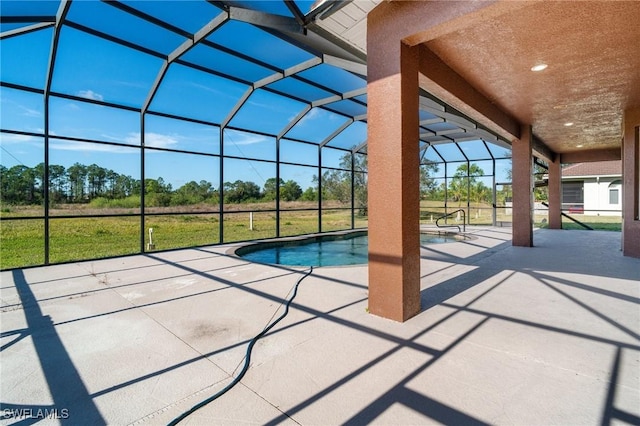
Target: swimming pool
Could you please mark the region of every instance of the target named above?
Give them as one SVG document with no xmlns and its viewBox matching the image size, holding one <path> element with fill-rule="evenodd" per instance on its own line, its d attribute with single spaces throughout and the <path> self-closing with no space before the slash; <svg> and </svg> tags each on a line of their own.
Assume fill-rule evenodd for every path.
<svg viewBox="0 0 640 426">
<path fill-rule="evenodd" d="M 241 247 L 235 250 L 235 254 L 243 258 L 254 262 L 295 266 L 334 266 L 364 264 L 368 263 L 368 240 L 367 231 L 357 231 L 347 233 L 322 235 L 300 239 L 281 241 L 263 242 Z M 420 245 L 444 243 L 459 241 L 466 238 L 460 235 L 445 233 L 421 233 Z"/>
</svg>

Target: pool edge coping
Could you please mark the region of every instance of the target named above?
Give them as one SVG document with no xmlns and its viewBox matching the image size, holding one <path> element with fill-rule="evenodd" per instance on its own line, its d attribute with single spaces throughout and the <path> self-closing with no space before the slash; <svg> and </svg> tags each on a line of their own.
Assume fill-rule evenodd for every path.
<svg viewBox="0 0 640 426">
<path fill-rule="evenodd" d="M 311 242 L 320 238 L 325 238 L 335 236 L 334 240 L 350 234 L 368 234 L 368 228 L 355 228 L 355 229 L 332 231 L 281 237 L 277 237 L 259 240 L 239 242 L 235 243 L 226 250 L 224 254 L 249 262 L 267 265 L 278 265 L 271 263 L 266 263 L 249 260 L 241 256 L 238 251 L 251 246 L 263 246 L 264 249 L 277 244 L 293 245 L 297 242 L 308 240 Z M 460 241 L 477 239 L 477 237 L 471 235 L 467 232 L 456 232 L 448 230 L 440 230 L 436 228 L 420 228 L 419 233 L 424 234 L 453 235 L 460 235 L 465 238 Z M 345 265 L 323 266 L 326 267 L 345 267 L 364 266 L 368 263 Z M 295 265 L 285 265 L 288 267 L 298 267 Z"/>
</svg>

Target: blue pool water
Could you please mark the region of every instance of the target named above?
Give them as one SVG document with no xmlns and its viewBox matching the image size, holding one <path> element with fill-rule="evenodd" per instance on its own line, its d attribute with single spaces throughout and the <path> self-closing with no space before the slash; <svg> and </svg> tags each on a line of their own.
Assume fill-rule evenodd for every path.
<svg viewBox="0 0 640 426">
<path fill-rule="evenodd" d="M 324 236 L 303 240 L 291 241 L 280 243 L 260 243 L 239 249 L 236 253 L 245 259 L 256 262 L 294 266 L 333 266 L 363 264 L 368 263 L 368 238 L 366 234 L 361 233 L 355 236 Z M 421 245 L 459 241 L 462 238 L 453 235 L 421 233 Z"/>
</svg>

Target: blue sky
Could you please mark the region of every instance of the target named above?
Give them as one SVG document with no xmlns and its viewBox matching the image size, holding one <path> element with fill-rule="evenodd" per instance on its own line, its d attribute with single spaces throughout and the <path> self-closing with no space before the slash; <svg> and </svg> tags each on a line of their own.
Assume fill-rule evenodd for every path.
<svg viewBox="0 0 640 426">
<path fill-rule="evenodd" d="M 140 109 L 149 95 L 163 62 L 160 58 L 89 34 L 65 25 L 61 33 L 51 88 L 53 92 Z M 119 145 L 110 145 L 50 139 L 50 163 L 67 167 L 76 162 L 99 165 L 136 178 L 140 173 L 139 150 L 125 145 L 140 146 L 141 113 L 52 96 L 50 100 L 50 135 L 102 141 Z M 257 81 L 274 73 L 274 69 L 285 69 L 313 58 L 310 54 L 246 23 L 229 21 L 207 38 L 210 44 L 196 47 L 180 58 L 199 67 L 211 68 L 246 81 Z M 149 110 L 215 123 L 222 122 L 250 86 L 244 82 L 225 78 L 178 63 L 172 63 L 150 105 Z M 169 54 L 186 40 L 183 36 L 137 18 L 109 5 L 92 1 L 78 1 L 71 4 L 68 20 L 112 35 L 164 55 Z M 0 41 L 0 78 L 4 82 L 43 90 L 53 30 L 49 28 Z M 276 175 L 274 164 L 258 160 L 275 160 L 275 137 L 225 129 L 225 155 L 246 157 L 250 160 L 225 160 L 225 181 L 250 180 L 262 186 L 265 180 Z M 146 114 L 145 123 L 145 146 L 190 151 L 207 154 L 219 154 L 220 131 L 218 127 Z M 291 99 L 260 88 L 253 92 L 228 126 L 274 135 L 281 132 L 291 120 L 307 107 L 307 103 Z M 219 165 L 217 157 L 170 153 L 148 149 L 146 157 L 145 176 L 153 178 L 162 177 L 176 188 L 189 181 L 207 180 L 219 185 Z M 299 73 L 300 79 L 286 77 L 267 87 L 292 94 L 307 102 L 331 96 L 331 92 L 306 84 L 305 80 L 316 81 L 337 92 L 359 89 L 366 85 L 365 80 L 325 63 Z M 43 95 L 2 87 L 0 91 L 0 126 L 4 129 L 41 134 L 44 130 L 44 106 Z M 312 108 L 285 136 L 318 144 L 349 120 L 341 113 L 362 115 L 367 109 L 353 100 L 344 100 L 329 106 L 337 112 L 319 108 Z M 181 2 L 181 14 L 176 14 L 171 2 L 131 1 L 126 4 L 165 20 L 191 34 L 221 12 L 206 2 Z M 43 161 L 43 138 L 2 133 L 1 162 L 7 168 L 19 163 L 33 166 Z M 281 160 L 317 166 L 317 147 L 285 140 L 281 142 Z M 327 145 L 349 149 L 366 141 L 366 122 L 354 122 Z M 44 15 L 43 9 L 57 11 L 57 2 L 25 2 L 17 4 L 3 2 L 3 13 Z M 304 189 L 318 169 L 298 166 L 282 166 L 282 178 L 297 180 Z M 323 166 L 337 167 L 344 151 L 324 149 Z M 282 2 L 260 2 L 258 7 L 273 13 L 289 14 Z M 469 155 L 487 157 L 486 150 L 477 143 L 461 145 Z M 215 45 L 221 45 L 262 62 L 256 64 L 219 49 Z M 307 12 L 313 1 L 299 1 L 300 8 Z M 3 24 L 2 32 L 19 26 Z M 356 98 L 366 102 L 366 94 Z M 451 159 L 458 159 L 452 150 Z"/>
</svg>

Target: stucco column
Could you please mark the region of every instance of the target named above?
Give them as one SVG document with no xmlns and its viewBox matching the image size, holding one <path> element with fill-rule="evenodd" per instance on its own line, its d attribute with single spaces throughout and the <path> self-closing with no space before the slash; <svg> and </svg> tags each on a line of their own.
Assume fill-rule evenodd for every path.
<svg viewBox="0 0 640 426">
<path fill-rule="evenodd" d="M 633 257 L 640 258 L 640 134 L 640 108 L 629 110 L 624 112 L 623 127 L 624 135 L 622 147 L 623 181 L 622 189 L 623 197 L 623 255 Z"/>
<path fill-rule="evenodd" d="M 369 310 L 372 314 L 398 321 L 404 321 L 420 312 L 419 195 L 418 50 L 399 43 L 390 45 L 386 39 L 377 45 L 377 39 L 369 34 L 368 79 L 368 189 L 369 261 Z"/>
<path fill-rule="evenodd" d="M 530 125 L 521 125 L 521 136 L 519 140 L 512 144 L 512 170 L 513 208 L 512 245 L 516 246 L 533 247 L 533 212 L 532 199 L 533 195 L 532 186 L 533 171 L 532 170 L 532 130 Z"/>
<path fill-rule="evenodd" d="M 562 205 L 561 188 L 561 177 L 560 156 L 556 155 L 555 161 L 548 163 L 548 199 L 549 209 L 548 213 L 549 229 L 562 229 L 562 224 L 561 209 Z"/>
</svg>

